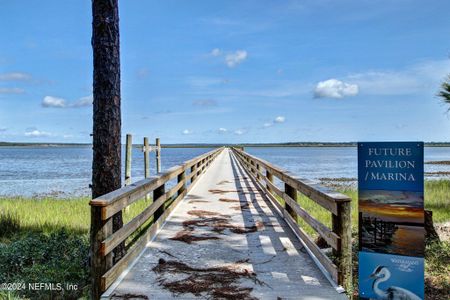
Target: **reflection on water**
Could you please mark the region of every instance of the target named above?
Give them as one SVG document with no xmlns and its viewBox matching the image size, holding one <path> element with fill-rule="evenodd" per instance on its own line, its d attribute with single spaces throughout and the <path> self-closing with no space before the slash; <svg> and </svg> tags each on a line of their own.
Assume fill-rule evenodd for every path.
<svg viewBox="0 0 450 300">
<path fill-rule="evenodd" d="M 398 225 L 398 229 L 396 230 L 392 239 L 392 244 L 388 245 L 389 252 L 398 254 L 411 256 L 411 252 L 416 254 L 414 256 L 424 256 L 423 244 L 425 233 L 425 231 L 423 227 L 412 226 Z"/>
</svg>

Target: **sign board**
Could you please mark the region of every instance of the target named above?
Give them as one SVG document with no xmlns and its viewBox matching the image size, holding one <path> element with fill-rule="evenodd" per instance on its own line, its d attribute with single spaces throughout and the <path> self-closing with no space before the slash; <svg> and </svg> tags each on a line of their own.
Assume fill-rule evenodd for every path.
<svg viewBox="0 0 450 300">
<path fill-rule="evenodd" d="M 360 299 L 398 299 L 424 299 L 424 241 L 425 237 L 424 222 L 424 181 L 423 142 L 365 142 L 358 144 L 358 177 L 359 211 L 359 285 Z"/>
</svg>

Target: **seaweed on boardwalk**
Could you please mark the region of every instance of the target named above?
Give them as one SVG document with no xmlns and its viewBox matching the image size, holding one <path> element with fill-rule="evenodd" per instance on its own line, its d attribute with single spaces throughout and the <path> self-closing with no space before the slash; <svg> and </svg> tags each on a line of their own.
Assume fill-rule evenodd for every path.
<svg viewBox="0 0 450 300">
<path fill-rule="evenodd" d="M 188 203 L 192 204 L 197 203 L 208 203 L 211 201 L 203 200 L 190 200 Z"/>
<path fill-rule="evenodd" d="M 232 193 L 239 193 L 243 194 L 245 193 L 244 191 L 240 189 L 236 190 L 227 190 L 215 189 L 212 189 L 208 190 L 210 193 L 215 194 L 219 194 L 223 195 L 221 194 Z"/>
<path fill-rule="evenodd" d="M 220 182 L 216 184 L 218 185 L 222 185 L 227 183 L 231 183 L 231 181 L 226 180 L 222 180 L 224 181 L 220 181 Z"/>
<path fill-rule="evenodd" d="M 212 299 L 249 300 L 257 300 L 251 294 L 253 287 L 243 287 L 239 286 L 240 280 L 245 279 L 251 280 L 256 284 L 264 284 L 258 280 L 255 273 L 245 269 L 241 269 L 235 264 L 231 266 L 227 266 L 203 268 L 192 267 L 184 263 L 172 260 L 168 261 L 163 259 L 159 259 L 158 265 L 151 270 L 158 275 L 157 281 L 159 285 L 177 295 L 190 293 L 196 296 L 205 296 Z"/>
<path fill-rule="evenodd" d="M 209 240 L 216 240 L 220 239 L 219 237 L 206 235 L 194 235 L 193 233 L 193 229 L 191 228 L 185 228 L 177 233 L 175 236 L 170 238 L 172 240 L 180 241 L 189 244 L 200 241 Z"/>
<path fill-rule="evenodd" d="M 208 211 L 204 210 L 191 210 L 187 212 L 187 214 L 195 216 L 202 218 L 208 217 L 211 216 L 215 216 L 228 217 L 230 216 L 222 215 L 217 212 Z"/>
<path fill-rule="evenodd" d="M 175 236 L 169 239 L 190 244 L 194 242 L 206 240 L 216 240 L 221 238 L 209 235 L 195 235 L 194 232 L 196 227 L 207 227 L 211 228 L 211 231 L 221 234 L 226 230 L 228 230 L 233 233 L 242 234 L 252 233 L 264 228 L 264 223 L 259 221 L 254 224 L 256 225 L 248 226 L 243 226 L 245 227 L 230 224 L 230 216 L 220 214 L 215 212 L 200 210 L 192 210 L 187 213 L 199 217 L 196 219 L 183 221 L 183 230 L 179 231 Z"/>
<path fill-rule="evenodd" d="M 219 198 L 220 203 L 221 202 L 232 203 L 238 203 L 241 201 L 238 199 L 222 198 Z"/>
</svg>

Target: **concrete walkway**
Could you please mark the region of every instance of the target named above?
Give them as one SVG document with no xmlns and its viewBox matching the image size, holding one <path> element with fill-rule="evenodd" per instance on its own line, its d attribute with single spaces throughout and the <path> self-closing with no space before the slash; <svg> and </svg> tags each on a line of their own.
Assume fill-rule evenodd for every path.
<svg viewBox="0 0 450 300">
<path fill-rule="evenodd" d="M 117 299 L 247 299 L 347 299 L 344 294 L 338 294 L 319 270 L 290 229 L 246 173 L 229 150 L 224 150 L 174 211 L 156 237 L 122 279 L 114 284 L 104 295 L 105 298 Z"/>
</svg>

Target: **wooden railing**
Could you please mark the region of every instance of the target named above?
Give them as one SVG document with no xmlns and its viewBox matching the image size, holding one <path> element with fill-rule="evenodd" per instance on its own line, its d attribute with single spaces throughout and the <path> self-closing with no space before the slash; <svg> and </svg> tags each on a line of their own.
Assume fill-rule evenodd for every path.
<svg viewBox="0 0 450 300">
<path fill-rule="evenodd" d="M 185 162 L 181 165 L 175 166 L 158 176 L 147 178 L 119 189 L 90 201 L 91 211 L 91 263 L 92 285 L 94 298 L 98 298 L 118 277 L 130 264 L 152 238 L 170 213 L 192 187 L 192 185 L 224 148 L 219 148 Z M 112 222 L 113 216 L 138 200 L 142 199 L 147 195 L 153 192 L 153 202 L 140 213 L 118 230 L 112 232 Z M 133 233 L 144 225 L 153 216 L 153 222 L 121 259 L 117 261 L 113 259 L 113 250 L 119 245 L 127 240 Z M 177 184 L 166 191 L 166 182 L 177 177 Z M 168 201 L 172 201 L 169 207 L 165 207 Z"/>
<path fill-rule="evenodd" d="M 346 291 L 350 291 L 352 286 L 352 280 L 351 213 L 351 199 L 344 195 L 325 188 L 308 180 L 301 179 L 278 167 L 268 162 L 251 155 L 237 148 L 233 148 L 233 153 L 252 177 L 261 184 L 261 188 L 265 189 L 267 195 L 283 214 L 284 218 L 330 275 L 335 282 L 343 287 Z M 314 217 L 297 202 L 299 192 L 304 195 L 330 212 L 332 221 L 332 228 L 328 227 Z M 317 246 L 311 238 L 297 223 L 297 216 L 301 218 L 312 228 L 332 247 L 335 258 L 334 262 Z M 279 189 L 273 182 L 274 176 L 284 183 L 284 190 Z M 277 196 L 285 201 L 283 208 L 278 200 Z"/>
</svg>

